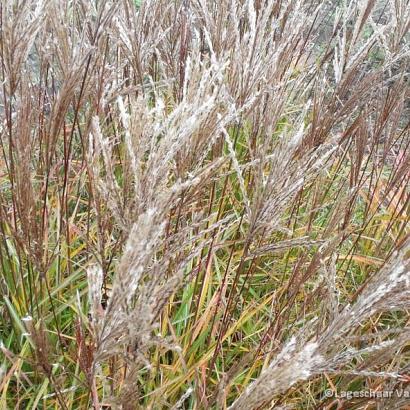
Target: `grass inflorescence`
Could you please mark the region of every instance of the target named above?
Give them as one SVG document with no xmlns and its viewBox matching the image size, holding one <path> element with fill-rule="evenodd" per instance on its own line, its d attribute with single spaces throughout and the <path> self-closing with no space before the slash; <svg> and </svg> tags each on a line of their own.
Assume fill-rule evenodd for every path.
<svg viewBox="0 0 410 410">
<path fill-rule="evenodd" d="M 307 0 L 174 0 L 117 1 L 3 0 L 0 7 L 0 409 L 288 409 L 335 409 L 404 408 L 410 394 L 395 394 L 385 398 L 359 394 L 347 396 L 341 392 L 408 391 L 409 375 L 410 242 L 409 235 L 409 47 L 410 9 L 408 0 L 319 1 Z"/>
</svg>

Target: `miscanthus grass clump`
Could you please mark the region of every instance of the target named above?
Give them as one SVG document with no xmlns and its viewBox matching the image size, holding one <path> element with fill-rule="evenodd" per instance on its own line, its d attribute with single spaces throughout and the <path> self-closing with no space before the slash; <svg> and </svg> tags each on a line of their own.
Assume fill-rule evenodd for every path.
<svg viewBox="0 0 410 410">
<path fill-rule="evenodd" d="M 327 409 L 404 408 L 409 398 L 410 279 L 409 196 L 410 159 L 409 116 L 409 48 L 410 8 L 408 0 L 317 1 L 313 0 L 172 0 L 120 1 L 2 0 L 0 7 L 0 409 L 9 409 Z M 343 395 L 347 392 L 401 392 L 385 398 L 367 394 Z"/>
</svg>

